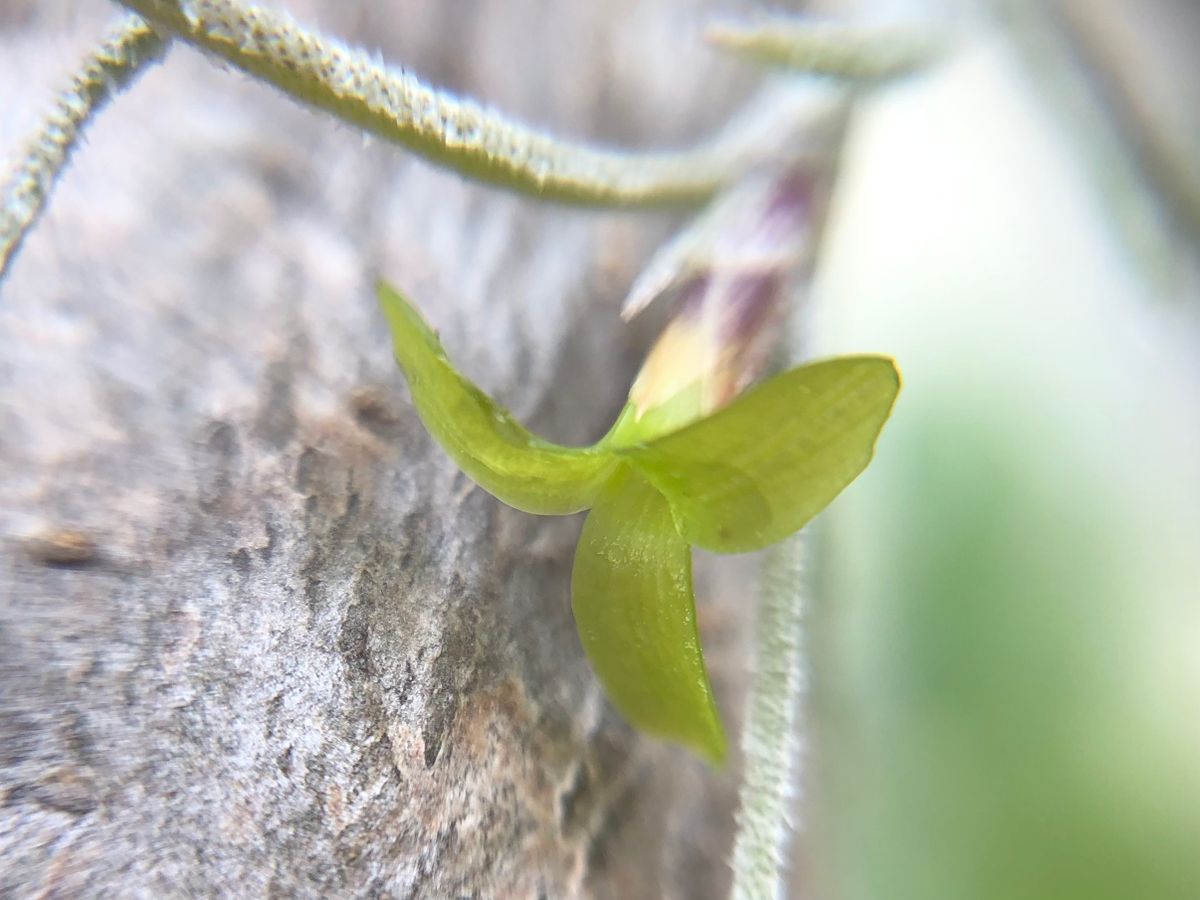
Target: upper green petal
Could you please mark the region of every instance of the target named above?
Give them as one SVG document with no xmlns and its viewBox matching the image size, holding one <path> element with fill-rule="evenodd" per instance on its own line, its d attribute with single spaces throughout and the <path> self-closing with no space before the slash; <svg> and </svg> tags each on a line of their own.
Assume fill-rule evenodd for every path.
<svg viewBox="0 0 1200 900">
<path fill-rule="evenodd" d="M 716 552 L 738 553 L 759 549 L 794 533 L 830 503 L 870 462 L 878 435 L 890 413 L 901 383 L 893 359 L 879 356 L 851 356 L 801 366 L 766 380 L 711 416 L 648 443 L 614 451 L 624 456 L 667 497 L 679 531 L 688 542 Z"/>
<path fill-rule="evenodd" d="M 575 559 L 572 580 L 572 604 L 582 644 L 613 705 L 634 725 L 655 735 L 687 745 L 717 764 L 724 760 L 725 738 L 714 702 L 696 628 L 690 548 L 677 531 L 665 499 L 646 480 L 628 466 L 621 466 L 599 495 L 584 524 Z"/>
<path fill-rule="evenodd" d="M 385 283 L 378 284 L 378 297 L 392 332 L 395 355 L 407 379 L 417 411 L 428 430 L 467 475 L 495 497 L 518 509 L 535 514 L 569 514 L 588 507 L 616 464 L 612 453 L 600 448 L 569 448 L 546 441 L 528 431 L 451 365 L 437 337 L 413 307 L 400 294 Z"/>
</svg>

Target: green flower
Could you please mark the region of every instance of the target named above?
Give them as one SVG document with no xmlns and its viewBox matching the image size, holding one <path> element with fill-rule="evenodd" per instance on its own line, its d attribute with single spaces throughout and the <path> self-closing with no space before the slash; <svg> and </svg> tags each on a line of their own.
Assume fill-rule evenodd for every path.
<svg viewBox="0 0 1200 900">
<path fill-rule="evenodd" d="M 609 434 L 590 447 L 564 447 L 530 433 L 450 364 L 435 333 L 401 295 L 381 283 L 378 295 L 393 335 L 395 355 L 409 383 L 414 403 L 427 429 L 468 476 L 501 501 L 526 512 L 559 516 L 590 508 L 576 553 L 572 578 L 572 605 L 582 644 L 611 702 L 632 724 L 652 734 L 686 745 L 719 764 L 727 747 L 697 635 L 691 568 L 691 546 L 725 554 L 758 550 L 801 529 L 865 468 L 900 387 L 894 361 L 880 356 L 842 357 L 798 367 L 763 381 L 717 411 L 699 418 L 627 406 Z"/>
</svg>

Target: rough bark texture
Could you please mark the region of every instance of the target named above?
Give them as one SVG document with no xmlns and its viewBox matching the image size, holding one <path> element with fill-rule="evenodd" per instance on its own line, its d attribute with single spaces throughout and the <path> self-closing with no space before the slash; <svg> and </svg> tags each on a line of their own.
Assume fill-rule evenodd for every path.
<svg viewBox="0 0 1200 900">
<path fill-rule="evenodd" d="M 102 117 L 0 292 L 0 896 L 720 897 L 726 889 L 734 776 L 632 732 L 607 705 L 582 655 L 568 608 L 569 568 L 580 519 L 540 519 L 505 508 L 464 480 L 418 425 L 370 289 L 377 273 L 397 282 L 428 312 L 457 361 L 534 427 L 567 442 L 596 438 L 617 411 L 648 334 L 620 329 L 615 312 L 622 293 L 663 232 L 663 219 L 547 208 L 441 174 L 179 49 Z M 289 4 L 297 15 L 410 64 L 422 74 L 564 132 L 643 144 L 684 139 L 722 117 L 737 80 L 704 50 L 695 15 L 632 4 L 428 3 Z M 0 20 L 0 140 L 13 149 L 113 10 L 97 2 L 16 4 Z M 739 570 L 701 566 L 702 625 L 727 726 L 738 726 L 748 601 Z"/>
</svg>

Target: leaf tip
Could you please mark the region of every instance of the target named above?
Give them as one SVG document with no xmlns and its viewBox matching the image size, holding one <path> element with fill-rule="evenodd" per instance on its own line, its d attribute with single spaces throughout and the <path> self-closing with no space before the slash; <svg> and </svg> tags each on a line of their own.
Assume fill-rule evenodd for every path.
<svg viewBox="0 0 1200 900">
<path fill-rule="evenodd" d="M 381 277 L 375 280 L 374 289 L 377 300 L 382 308 L 386 311 L 391 308 L 402 307 L 412 308 L 402 293 L 385 279 Z"/>
<path fill-rule="evenodd" d="M 904 385 L 904 378 L 898 363 L 894 357 L 886 354 L 864 354 L 859 355 L 836 358 L 857 366 L 869 365 L 875 367 L 877 376 L 881 382 L 888 382 L 890 389 L 890 401 L 883 417 L 883 422 L 887 420 L 891 413 L 897 398 Z"/>
<path fill-rule="evenodd" d="M 893 356 L 880 354 L 876 357 L 886 368 L 890 379 L 893 385 L 891 401 L 885 419 L 890 416 L 895 404 L 896 400 L 904 385 L 904 377 L 897 361 Z"/>
<path fill-rule="evenodd" d="M 688 744 L 695 750 L 715 769 L 723 769 L 727 761 L 728 752 L 726 736 L 719 717 L 714 709 L 705 734 Z"/>
</svg>

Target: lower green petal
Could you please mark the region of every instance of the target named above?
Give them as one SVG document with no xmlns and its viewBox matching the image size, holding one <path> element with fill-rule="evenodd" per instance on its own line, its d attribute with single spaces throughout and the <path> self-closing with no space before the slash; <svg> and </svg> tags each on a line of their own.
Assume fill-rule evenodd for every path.
<svg viewBox="0 0 1200 900">
<path fill-rule="evenodd" d="M 718 764 L 725 759 L 726 743 L 705 666 L 696 626 L 690 548 L 677 531 L 668 505 L 663 496 L 629 466 L 622 466 L 601 490 L 583 528 L 574 563 L 572 582 L 572 604 L 582 644 L 614 707 L 634 725 L 654 735 L 684 744 Z"/>
</svg>

